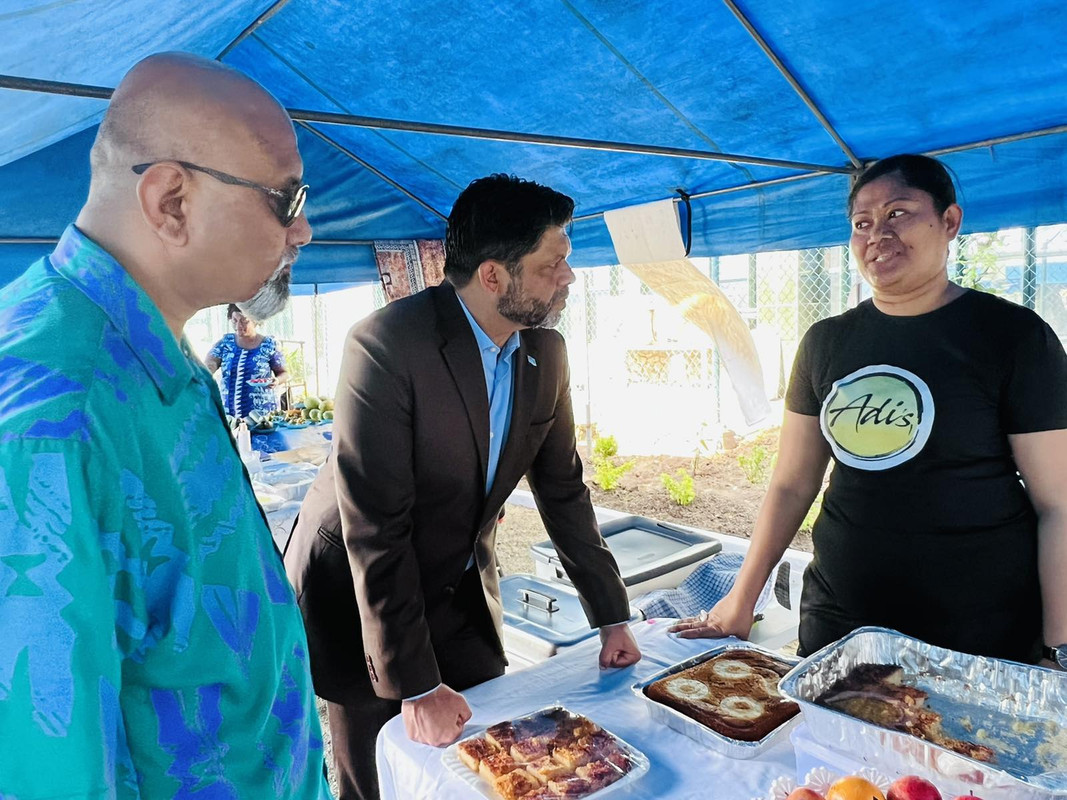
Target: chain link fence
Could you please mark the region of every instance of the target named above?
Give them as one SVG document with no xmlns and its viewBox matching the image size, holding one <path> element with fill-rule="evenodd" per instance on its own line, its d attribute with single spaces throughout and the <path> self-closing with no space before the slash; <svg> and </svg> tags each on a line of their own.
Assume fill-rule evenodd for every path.
<svg viewBox="0 0 1067 800">
<path fill-rule="evenodd" d="M 637 454 L 699 455 L 717 449 L 728 432 L 748 432 L 729 378 L 709 338 L 621 266 L 579 270 L 559 329 L 567 339 L 572 371 L 572 393 L 580 438 L 589 444 L 598 435 L 615 435 L 621 451 Z M 870 295 L 845 246 L 691 260 L 696 267 L 719 285 L 750 328 L 760 359 L 765 389 L 773 410 L 771 420 L 778 419 L 793 359 L 800 339 L 812 323 L 848 309 Z M 1038 311 L 1067 342 L 1067 224 L 960 236 L 950 256 L 951 278 L 965 286 L 991 292 Z"/>
<path fill-rule="evenodd" d="M 615 435 L 621 452 L 636 454 L 704 455 L 717 449 L 729 432 L 748 432 L 728 375 L 709 337 L 622 266 L 579 269 L 559 329 L 567 339 L 572 375 L 572 396 L 580 440 L 590 444 L 597 435 Z M 795 351 L 804 332 L 817 320 L 843 312 L 869 295 L 845 246 L 693 259 L 692 263 L 719 286 L 749 326 L 760 359 L 765 390 L 772 405 L 771 422 L 778 419 Z M 951 278 L 965 286 L 991 292 L 1036 310 L 1067 342 L 1067 224 L 961 235 L 950 254 Z M 380 286 L 373 285 L 322 294 L 294 297 L 288 309 L 263 325 L 261 330 L 280 339 L 294 369 L 294 394 L 333 395 L 337 382 L 346 333 L 353 323 L 386 303 Z M 223 307 L 202 311 L 185 330 L 196 352 L 203 355 L 230 327 Z"/>
</svg>

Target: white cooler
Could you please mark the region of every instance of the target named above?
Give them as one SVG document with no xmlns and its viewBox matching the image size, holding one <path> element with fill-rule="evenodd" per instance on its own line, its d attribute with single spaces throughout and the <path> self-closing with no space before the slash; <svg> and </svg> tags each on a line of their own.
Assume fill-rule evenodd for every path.
<svg viewBox="0 0 1067 800">
<path fill-rule="evenodd" d="M 695 532 L 640 516 L 626 516 L 601 524 L 601 533 L 618 564 L 629 599 L 656 589 L 675 588 L 702 562 L 719 552 L 722 548 L 721 541 L 709 534 Z M 572 586 L 551 541 L 545 541 L 531 546 L 536 577 Z"/>
<path fill-rule="evenodd" d="M 569 586 L 530 575 L 517 574 L 500 578 L 500 587 L 504 618 L 503 643 L 511 671 L 542 661 L 556 654 L 559 649 L 576 644 L 595 635 L 596 631 L 590 627 L 576 590 Z M 631 607 L 631 619 L 639 619 L 639 613 Z"/>
</svg>

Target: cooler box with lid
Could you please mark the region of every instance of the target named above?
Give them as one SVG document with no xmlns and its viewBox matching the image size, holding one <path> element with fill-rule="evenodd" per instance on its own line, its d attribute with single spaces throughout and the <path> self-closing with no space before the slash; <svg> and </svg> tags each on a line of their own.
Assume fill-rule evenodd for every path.
<svg viewBox="0 0 1067 800">
<path fill-rule="evenodd" d="M 500 578 L 500 587 L 504 618 L 503 643 L 509 662 L 509 669 L 516 669 L 542 661 L 555 654 L 561 648 L 576 644 L 598 633 L 590 627 L 576 590 L 572 587 L 526 574 L 517 574 Z M 631 607 L 631 620 L 639 619 L 639 613 Z"/>
<path fill-rule="evenodd" d="M 655 589 L 675 588 L 701 563 L 722 550 L 721 542 L 713 536 L 687 530 L 655 520 L 638 516 L 626 516 L 601 524 L 600 530 L 619 567 L 623 581 L 630 599 Z M 552 582 L 558 582 L 571 586 L 571 582 L 551 541 L 545 541 L 531 546 L 536 576 Z"/>
</svg>

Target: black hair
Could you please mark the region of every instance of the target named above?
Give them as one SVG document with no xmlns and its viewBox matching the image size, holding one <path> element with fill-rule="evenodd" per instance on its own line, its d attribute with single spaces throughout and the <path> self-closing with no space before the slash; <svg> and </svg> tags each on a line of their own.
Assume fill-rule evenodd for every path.
<svg viewBox="0 0 1067 800">
<path fill-rule="evenodd" d="M 237 305 L 233 303 L 230 303 L 227 308 L 227 319 L 231 320 L 234 313 L 243 313 Z"/>
<path fill-rule="evenodd" d="M 948 170 L 941 162 L 928 156 L 909 154 L 900 154 L 876 161 L 865 168 L 857 177 L 848 195 L 848 213 L 851 217 L 855 199 L 858 193 L 863 187 L 877 179 L 887 175 L 898 175 L 904 185 L 924 192 L 931 196 L 934 207 L 938 214 L 942 214 L 951 205 L 957 202 L 955 186 Z"/>
<path fill-rule="evenodd" d="M 448 218 L 445 242 L 445 277 L 457 288 L 465 287 L 481 263 L 488 259 L 500 260 L 513 275 L 522 257 L 536 249 L 542 236 L 548 228 L 566 226 L 571 220 L 574 208 L 573 199 L 546 186 L 505 174 L 495 174 L 471 182 L 458 197 Z"/>
</svg>

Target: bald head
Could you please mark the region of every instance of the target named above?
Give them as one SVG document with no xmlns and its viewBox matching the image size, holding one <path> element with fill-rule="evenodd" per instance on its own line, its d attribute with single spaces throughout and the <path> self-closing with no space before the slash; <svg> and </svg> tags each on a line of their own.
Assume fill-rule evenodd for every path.
<svg viewBox="0 0 1067 800">
<path fill-rule="evenodd" d="M 125 178 L 132 164 L 163 159 L 176 159 L 197 162 L 238 154 L 250 147 L 259 152 L 293 143 L 295 139 L 291 122 L 283 107 L 260 85 L 240 72 L 214 61 L 184 53 L 166 53 L 148 57 L 133 67 L 115 90 L 92 150 L 91 161 L 94 182 L 107 181 L 115 169 Z"/>
<path fill-rule="evenodd" d="M 76 221 L 77 226 L 118 260 L 159 306 L 177 336 L 184 322 L 198 309 L 224 302 L 246 302 L 272 281 L 288 285 L 290 269 L 300 247 L 310 240 L 311 230 L 304 215 L 283 216 L 303 195 L 301 187 L 303 170 L 293 126 L 284 108 L 260 85 L 243 74 L 211 60 L 186 54 L 170 53 L 147 57 L 132 68 L 115 90 L 91 153 L 92 175 L 89 196 Z"/>
</svg>

